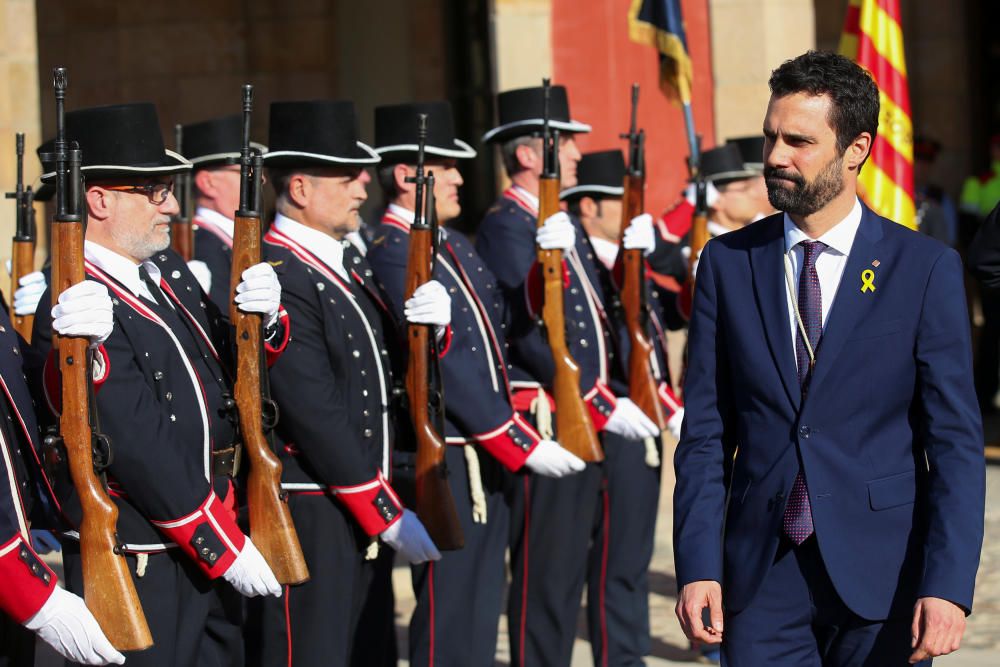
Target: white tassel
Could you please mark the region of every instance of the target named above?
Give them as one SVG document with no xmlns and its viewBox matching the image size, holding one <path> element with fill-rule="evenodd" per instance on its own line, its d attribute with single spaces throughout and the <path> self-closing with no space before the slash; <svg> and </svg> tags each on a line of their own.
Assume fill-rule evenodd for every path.
<svg viewBox="0 0 1000 667">
<path fill-rule="evenodd" d="M 648 467 L 653 468 L 657 468 L 661 466 L 661 460 L 656 440 L 651 437 L 644 438 L 645 452 L 645 462 Z"/>
<path fill-rule="evenodd" d="M 529 409 L 535 420 L 536 426 L 542 438 L 550 441 L 554 435 L 551 410 L 549 404 L 548 399 L 543 389 L 539 387 L 536 399 L 532 400 Z"/>
<path fill-rule="evenodd" d="M 372 538 L 369 544 L 366 549 L 365 553 L 364 560 L 368 561 L 372 561 L 377 559 L 379 554 L 379 543 L 377 538 Z"/>
<path fill-rule="evenodd" d="M 472 504 L 472 518 L 474 523 L 483 524 L 487 523 L 487 505 L 482 481 L 479 458 L 474 446 L 466 444 L 463 448 L 466 460 L 470 493 L 470 497 Z"/>
<path fill-rule="evenodd" d="M 136 556 L 137 557 L 136 574 L 137 578 L 141 578 L 145 575 L 148 563 L 148 553 L 137 553 Z"/>
</svg>

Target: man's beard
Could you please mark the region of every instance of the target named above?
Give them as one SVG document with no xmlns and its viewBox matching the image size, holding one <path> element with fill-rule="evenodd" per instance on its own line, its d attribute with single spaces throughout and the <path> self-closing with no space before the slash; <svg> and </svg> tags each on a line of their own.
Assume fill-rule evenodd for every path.
<svg viewBox="0 0 1000 667">
<path fill-rule="evenodd" d="M 170 245 L 170 238 L 166 233 L 160 232 L 155 228 L 144 230 L 137 230 L 125 225 L 112 226 L 111 236 L 115 243 L 131 257 L 142 260 L 152 257 L 155 253 L 163 250 Z"/>
<path fill-rule="evenodd" d="M 772 206 L 778 210 L 792 214 L 806 216 L 821 210 L 844 190 L 844 182 L 842 170 L 843 156 L 838 156 L 829 162 L 815 178 L 812 182 L 807 182 L 801 175 L 766 166 L 764 172 L 769 200 Z M 793 182 L 795 187 L 789 188 L 785 187 L 783 181 Z"/>
</svg>

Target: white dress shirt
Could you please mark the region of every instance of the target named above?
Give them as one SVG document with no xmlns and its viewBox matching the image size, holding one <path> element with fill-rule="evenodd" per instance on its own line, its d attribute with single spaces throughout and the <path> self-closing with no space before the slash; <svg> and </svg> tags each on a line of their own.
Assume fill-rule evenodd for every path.
<svg viewBox="0 0 1000 667">
<path fill-rule="evenodd" d="M 520 186 L 514 185 L 513 187 L 521 197 L 522 197 L 537 211 L 539 208 L 539 197 L 536 195 L 529 192 Z"/>
<path fill-rule="evenodd" d="M 207 223 L 213 227 L 220 231 L 231 239 L 234 237 L 234 221 L 222 214 L 214 210 L 203 207 L 198 207 L 195 213 L 195 217 L 199 220 L 198 224 Z"/>
<path fill-rule="evenodd" d="M 343 264 L 344 244 L 349 241 L 340 241 L 322 232 L 312 229 L 277 212 L 273 225 L 274 228 L 311 252 L 345 281 L 350 281 L 349 275 Z"/>
<path fill-rule="evenodd" d="M 591 236 L 590 241 L 598 258 L 606 268 L 613 270 L 619 250 L 619 244 L 599 237 Z"/>
<path fill-rule="evenodd" d="M 86 240 L 84 244 L 84 251 L 85 259 L 89 261 L 102 271 L 118 281 L 137 297 L 141 297 L 155 304 L 159 302 L 153 297 L 148 287 L 139 275 L 139 264 L 128 258 L 104 247 L 92 241 Z M 157 264 L 147 259 L 140 264 L 146 268 L 151 279 L 158 285 L 161 279 L 161 273 Z"/>
<path fill-rule="evenodd" d="M 822 324 L 825 329 L 834 299 L 840 284 L 850 251 L 860 224 L 863 210 L 859 200 L 856 200 L 853 209 L 845 218 L 816 240 L 822 242 L 828 246 L 814 261 L 820 284 L 822 312 Z M 786 255 L 791 263 L 792 285 L 785 281 L 789 318 L 789 323 L 794 349 L 798 328 L 795 312 L 799 280 L 805 250 L 797 244 L 803 241 L 810 241 L 814 240 L 800 230 L 786 213 L 784 217 L 784 238 Z M 794 295 L 789 289 L 794 288 Z"/>
</svg>

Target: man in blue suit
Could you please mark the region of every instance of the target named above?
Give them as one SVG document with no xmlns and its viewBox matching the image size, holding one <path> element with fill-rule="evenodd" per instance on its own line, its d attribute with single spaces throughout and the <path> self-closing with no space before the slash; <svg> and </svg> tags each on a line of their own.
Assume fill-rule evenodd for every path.
<svg viewBox="0 0 1000 667">
<path fill-rule="evenodd" d="M 970 611 L 982 540 L 985 491 L 982 428 L 972 381 L 971 352 L 960 259 L 952 249 L 874 214 L 857 199 L 857 175 L 876 144 L 880 94 L 866 71 L 839 55 L 809 52 L 780 66 L 770 77 L 771 97 L 764 122 L 764 161 L 770 201 L 781 213 L 711 241 L 701 256 L 692 317 L 682 440 L 676 452 L 675 555 L 680 594 L 675 612 L 691 640 L 722 644 L 723 665 L 898 665 L 922 662 L 957 649 Z"/>
</svg>

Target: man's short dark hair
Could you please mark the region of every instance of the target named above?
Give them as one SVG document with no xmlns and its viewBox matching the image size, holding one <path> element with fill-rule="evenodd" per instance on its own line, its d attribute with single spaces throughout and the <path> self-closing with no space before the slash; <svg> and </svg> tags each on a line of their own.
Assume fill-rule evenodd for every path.
<svg viewBox="0 0 1000 667">
<path fill-rule="evenodd" d="M 771 96 L 778 98 L 798 93 L 813 95 L 830 95 L 832 106 L 828 121 L 836 133 L 838 151 L 842 154 L 854 139 L 864 132 L 870 132 L 873 142 L 877 131 L 880 105 L 878 87 L 868 72 L 845 56 L 829 52 L 809 51 L 802 55 L 787 61 L 773 71 L 769 81 Z"/>
</svg>

